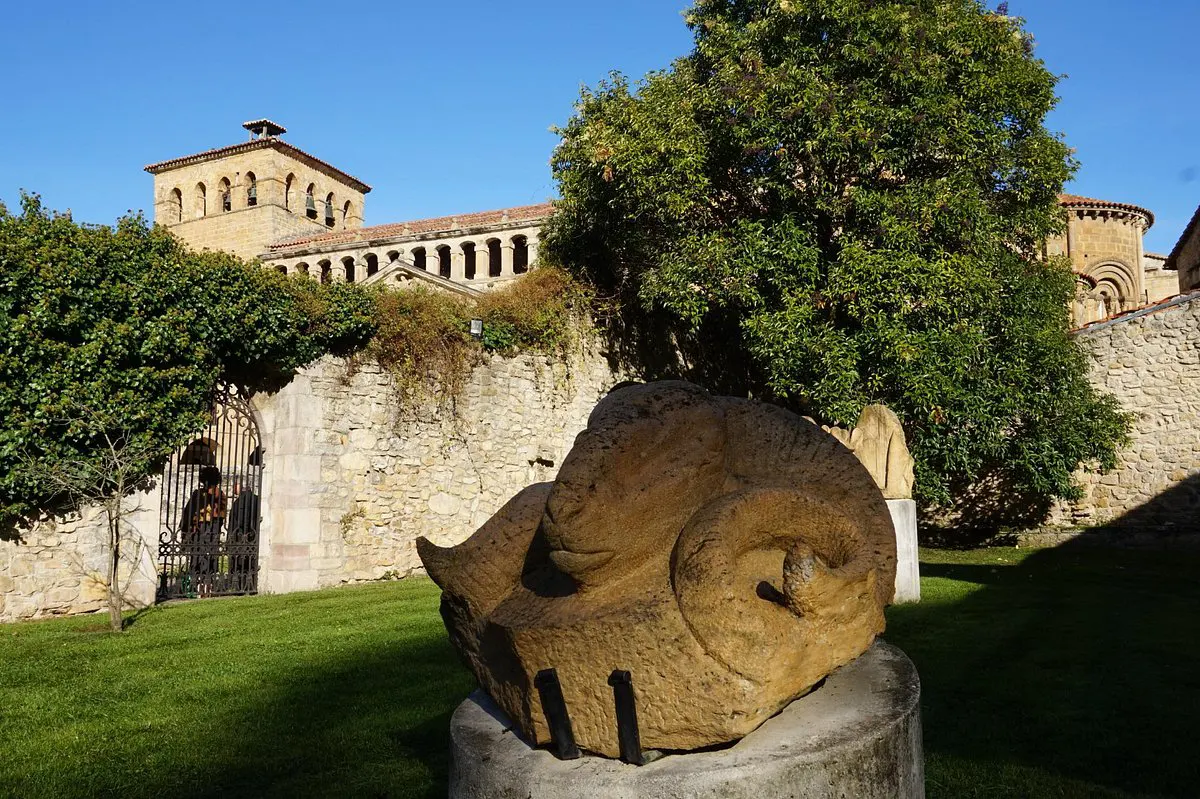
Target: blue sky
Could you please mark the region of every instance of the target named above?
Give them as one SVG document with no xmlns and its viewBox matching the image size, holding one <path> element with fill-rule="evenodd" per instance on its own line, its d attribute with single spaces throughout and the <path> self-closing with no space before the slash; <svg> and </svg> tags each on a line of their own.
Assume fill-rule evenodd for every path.
<svg viewBox="0 0 1200 799">
<path fill-rule="evenodd" d="M 0 68 L 4 74 L 0 131 L 0 200 L 14 206 L 20 187 L 41 193 L 49 207 L 72 210 L 78 220 L 108 223 L 129 209 L 151 208 L 151 180 L 143 165 L 244 140 L 241 121 L 266 116 L 288 127 L 287 140 L 373 185 L 366 207 L 367 225 L 544 201 L 555 193 L 547 162 L 556 140 L 549 127 L 566 121 L 581 84 L 593 84 L 615 68 L 636 77 L 689 50 L 690 36 L 680 19 L 687 0 L 610 0 L 586 3 L 557 0 L 344 2 L 182 3 L 68 0 L 6 5 L 0 30 Z M 1010 13 L 1024 16 L 1051 71 L 1069 75 L 1060 86 L 1062 102 L 1048 123 L 1067 137 L 1083 164 L 1071 192 L 1143 205 L 1158 215 L 1147 249 L 1168 253 L 1200 200 L 1200 158 L 1191 145 L 1200 126 L 1200 71 L 1193 61 L 1200 6 L 1195 0 L 1089 0 L 1009 0 Z"/>
</svg>

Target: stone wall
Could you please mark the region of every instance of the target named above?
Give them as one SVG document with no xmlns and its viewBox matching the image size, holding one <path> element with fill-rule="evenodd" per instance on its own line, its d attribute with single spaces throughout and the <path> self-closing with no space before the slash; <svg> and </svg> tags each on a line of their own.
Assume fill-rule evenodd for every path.
<svg viewBox="0 0 1200 799">
<path fill-rule="evenodd" d="M 1200 294 L 1193 293 L 1145 310 L 1086 327 L 1077 335 L 1094 359 L 1092 381 L 1098 388 L 1114 395 L 1125 409 L 1136 414 L 1131 443 L 1121 454 L 1118 469 L 1106 475 L 1086 473 L 1078 475 L 1086 493 L 1084 500 L 1055 508 L 1051 519 L 1055 525 L 1074 526 L 1106 525 L 1129 530 L 1178 531 L 1194 526 L 1200 507 Z"/>
<path fill-rule="evenodd" d="M 0 622 L 27 618 L 98 611 L 107 607 L 106 577 L 109 567 L 109 549 L 106 518 L 97 508 L 89 508 L 83 513 L 42 521 L 18 532 L 19 540 L 0 540 Z M 129 607 L 144 607 L 154 601 L 156 580 L 155 564 L 157 515 L 160 498 L 156 490 L 127 499 L 126 506 L 130 526 L 123 543 L 122 593 Z"/>
<path fill-rule="evenodd" d="M 259 590 L 280 593 L 411 574 L 421 566 L 415 552 L 415 538 L 424 535 L 443 545 L 461 542 L 520 489 L 535 481 L 551 480 L 593 407 L 619 380 L 596 350 L 588 348 L 567 359 L 528 355 L 510 359 L 494 356 L 474 370 L 460 398 L 433 399 L 410 408 L 398 402 L 389 377 L 371 364 L 350 375 L 344 361 L 327 357 L 301 373 L 279 393 L 254 397 L 264 452 Z M 108 549 L 103 516 L 92 508 L 81 518 L 50 520 L 22 532 L 20 542 L 0 541 L 0 622 L 104 609 L 107 597 L 96 575 L 104 573 Z M 127 547 L 127 602 L 132 608 L 150 604 L 155 598 L 160 492 L 152 491 L 129 500 L 134 535 Z"/>
<path fill-rule="evenodd" d="M 523 487 L 552 478 L 594 405 L 618 380 L 598 354 L 589 351 L 567 361 L 529 355 L 508 359 L 495 356 L 474 372 L 461 397 L 407 409 L 397 402 L 389 376 L 371 364 L 348 376 L 344 362 L 328 358 L 306 372 L 276 396 L 258 402 L 265 424 L 275 432 L 267 448 L 275 463 L 266 465 L 270 482 L 264 514 L 264 587 L 271 592 L 317 588 L 347 582 L 408 575 L 420 567 L 414 540 L 421 535 L 443 545 L 461 542 Z"/>
<path fill-rule="evenodd" d="M 1164 299 L 1180 294 L 1178 273 L 1172 269 L 1165 268 L 1166 257 L 1158 254 L 1148 253 L 1143 256 L 1143 275 L 1145 287 L 1147 304 L 1157 303 Z"/>
</svg>

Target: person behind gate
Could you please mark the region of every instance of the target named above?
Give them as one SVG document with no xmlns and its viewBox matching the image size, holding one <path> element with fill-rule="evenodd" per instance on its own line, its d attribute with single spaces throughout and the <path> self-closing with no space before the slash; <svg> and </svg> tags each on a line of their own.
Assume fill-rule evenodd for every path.
<svg viewBox="0 0 1200 799">
<path fill-rule="evenodd" d="M 219 568 L 220 534 L 226 514 L 226 497 L 220 488 L 221 472 L 216 466 L 208 465 L 201 468 L 199 473 L 200 485 L 192 493 L 184 508 L 181 529 L 183 541 L 189 554 L 189 569 L 192 574 L 197 593 L 202 597 L 209 596 L 212 592 Z"/>
</svg>

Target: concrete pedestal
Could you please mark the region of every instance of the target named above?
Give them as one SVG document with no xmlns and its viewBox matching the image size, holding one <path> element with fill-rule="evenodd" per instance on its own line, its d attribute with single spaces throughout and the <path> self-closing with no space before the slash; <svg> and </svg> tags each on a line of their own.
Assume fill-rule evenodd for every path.
<svg viewBox="0 0 1200 799">
<path fill-rule="evenodd" d="M 919 602 L 921 597 L 920 590 L 919 559 L 917 531 L 917 515 L 915 500 L 886 500 L 896 533 L 897 551 L 897 568 L 893 603 L 898 604 Z"/>
<path fill-rule="evenodd" d="M 715 797 L 726 799 L 828 799 L 923 799 L 924 783 L 919 679 L 913 664 L 901 650 L 878 641 L 866 654 L 831 675 L 820 689 L 798 700 L 743 740 L 720 750 L 668 755 L 641 767 L 590 755 L 573 761 L 560 761 L 547 751 L 530 747 L 513 732 L 509 722 L 485 694 L 478 691 L 458 707 L 451 721 L 453 762 L 449 795 L 452 799 L 697 799 Z"/>
</svg>

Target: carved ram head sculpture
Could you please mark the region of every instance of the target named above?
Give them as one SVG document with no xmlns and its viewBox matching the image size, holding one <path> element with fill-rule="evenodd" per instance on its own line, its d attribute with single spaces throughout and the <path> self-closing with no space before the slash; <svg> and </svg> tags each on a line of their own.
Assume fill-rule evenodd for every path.
<svg viewBox="0 0 1200 799">
<path fill-rule="evenodd" d="M 534 484 L 517 495 L 462 545 L 442 549 L 421 538 L 417 549 L 430 576 L 443 590 L 442 613 L 453 642 L 486 690 L 530 743 L 550 743 L 550 733 L 533 679 L 542 669 L 556 668 L 579 747 L 611 757 L 618 753 L 615 713 L 608 677 L 615 670 L 629 670 L 635 687 L 642 745 L 647 749 L 691 750 L 739 739 L 835 670 L 863 653 L 884 628 L 884 609 L 893 594 L 896 540 L 884 498 L 867 471 L 846 447 L 815 424 L 769 404 L 712 395 L 686 382 L 661 382 L 620 389 L 598 404 L 552 483 Z"/>
</svg>

